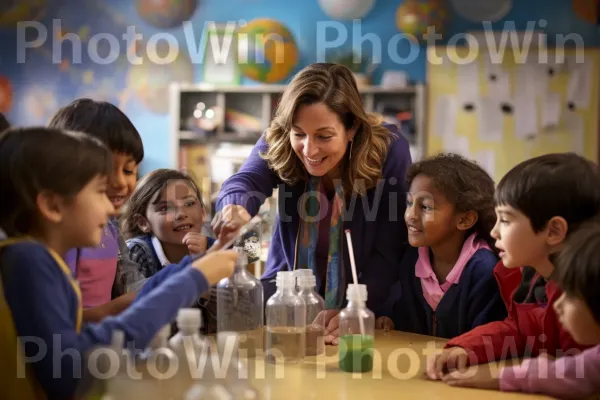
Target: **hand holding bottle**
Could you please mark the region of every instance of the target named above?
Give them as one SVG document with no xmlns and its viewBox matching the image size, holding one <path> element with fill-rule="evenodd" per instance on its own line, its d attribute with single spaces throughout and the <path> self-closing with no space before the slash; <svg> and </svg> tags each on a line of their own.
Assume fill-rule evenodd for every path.
<svg viewBox="0 0 600 400">
<path fill-rule="evenodd" d="M 192 267 L 202 272 L 209 284 L 213 285 L 217 283 L 222 279 L 231 276 L 234 270 L 236 261 L 238 257 L 238 253 L 233 250 L 221 250 L 211 252 L 200 258 L 193 263 Z"/>
</svg>

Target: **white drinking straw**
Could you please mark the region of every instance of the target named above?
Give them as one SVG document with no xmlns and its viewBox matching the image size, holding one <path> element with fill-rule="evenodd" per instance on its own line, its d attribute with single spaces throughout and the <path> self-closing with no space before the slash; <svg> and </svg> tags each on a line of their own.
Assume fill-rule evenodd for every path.
<svg viewBox="0 0 600 400">
<path fill-rule="evenodd" d="M 351 237 L 351 233 L 349 229 L 346 229 L 345 232 L 346 234 L 349 253 L 351 265 L 351 269 L 354 283 L 358 291 L 358 283 L 356 267 L 352 241 Z M 359 314 L 359 318 L 358 316 L 360 327 L 361 335 L 365 335 L 365 331 L 364 322 Z"/>
</svg>

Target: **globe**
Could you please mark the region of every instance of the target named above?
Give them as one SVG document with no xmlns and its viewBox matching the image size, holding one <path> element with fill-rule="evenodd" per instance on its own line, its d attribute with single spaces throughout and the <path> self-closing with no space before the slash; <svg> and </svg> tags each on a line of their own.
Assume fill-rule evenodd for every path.
<svg viewBox="0 0 600 400">
<path fill-rule="evenodd" d="M 596 0 L 572 0 L 572 6 L 574 11 L 578 18 L 583 20 L 592 24 L 597 24 L 598 9 L 600 1 Z"/>
<path fill-rule="evenodd" d="M 136 0 L 135 6 L 140 16 L 143 20 L 156 27 L 166 29 L 178 27 L 185 21 L 190 20 L 197 6 L 197 0 Z"/>
<path fill-rule="evenodd" d="M 38 21 L 44 17 L 47 6 L 47 0 L 4 0 L 0 2 L 0 27 L 5 28 L 12 28 L 16 27 L 18 22 L 27 21 Z"/>
<path fill-rule="evenodd" d="M 340 20 L 351 20 L 364 18 L 372 9 L 375 4 L 375 0 L 319 0 L 319 5 L 326 14 L 332 18 Z"/>
<path fill-rule="evenodd" d="M 169 86 L 172 82 L 186 83 L 190 83 L 194 81 L 194 71 L 193 66 L 188 57 L 183 55 L 185 53 L 179 53 L 178 57 L 172 62 L 165 64 L 154 63 L 152 59 L 144 58 L 140 64 L 135 64 L 129 69 L 127 77 L 127 86 L 135 95 L 142 104 L 150 111 L 159 114 L 164 114 L 168 112 Z"/>
<path fill-rule="evenodd" d="M 238 65 L 242 74 L 253 80 L 266 83 L 276 83 L 288 77 L 298 63 L 299 54 L 295 40 L 288 28 L 277 21 L 270 19 L 255 19 L 237 30 L 237 43 L 238 47 L 237 58 Z"/>
<path fill-rule="evenodd" d="M 412 36 L 415 41 L 419 42 L 423 40 L 424 36 L 427 32 L 428 27 L 435 27 L 435 33 L 443 33 L 448 19 L 448 12 L 444 0 L 407 0 L 398 7 L 396 14 L 396 21 L 398 29 L 402 32 Z"/>
</svg>

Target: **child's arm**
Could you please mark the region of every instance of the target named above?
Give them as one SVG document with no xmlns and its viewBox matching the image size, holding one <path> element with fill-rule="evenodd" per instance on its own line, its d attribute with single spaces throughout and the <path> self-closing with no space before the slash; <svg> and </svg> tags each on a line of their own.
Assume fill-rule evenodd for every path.
<svg viewBox="0 0 600 400">
<path fill-rule="evenodd" d="M 91 324 L 82 329 L 81 333 L 76 333 L 76 305 L 72 288 L 65 275 L 45 248 L 36 244 L 28 243 L 7 248 L 3 253 L 3 263 L 8 269 L 4 283 L 7 301 L 11 309 L 17 331 L 23 342 L 26 359 L 33 367 L 38 380 L 50 398 L 67 398 L 75 392 L 80 373 L 85 366 L 84 358 L 87 352 L 98 344 L 109 344 L 114 330 L 121 330 L 125 333 L 127 342 L 135 341 L 136 348 L 144 348 L 161 327 L 171 322 L 180 308 L 188 306 L 218 278 L 230 275 L 233 270 L 233 263 L 223 258 L 224 252 L 213 253 L 198 261 L 202 266 L 184 269 L 173 276 L 142 300 L 128 308 L 119 316 L 107 318 L 99 324 Z M 217 270 L 200 272 L 203 265 Z"/>
<path fill-rule="evenodd" d="M 118 297 L 103 305 L 83 310 L 83 322 L 90 323 L 99 322 L 105 318 L 112 315 L 118 315 L 130 305 L 131 305 L 135 298 L 136 294 L 132 292 Z"/>
<path fill-rule="evenodd" d="M 600 393 L 600 345 L 576 355 L 563 357 L 558 359 L 551 359 L 545 356 L 541 356 L 534 359 L 529 359 L 517 366 L 503 368 L 500 373 L 500 389 L 504 391 L 516 391 L 532 393 L 542 393 L 553 397 L 569 399 L 584 398 Z"/>
</svg>

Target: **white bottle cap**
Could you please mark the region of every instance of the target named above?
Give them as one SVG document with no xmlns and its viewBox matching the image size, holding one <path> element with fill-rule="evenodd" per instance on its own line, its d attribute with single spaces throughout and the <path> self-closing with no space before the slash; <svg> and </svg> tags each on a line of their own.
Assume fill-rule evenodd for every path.
<svg viewBox="0 0 600 400">
<path fill-rule="evenodd" d="M 176 321 L 179 328 L 184 327 L 196 327 L 199 329 L 201 328 L 202 324 L 201 312 L 200 309 L 194 308 L 183 308 L 179 310 Z"/>
<path fill-rule="evenodd" d="M 295 287 L 295 280 L 294 273 L 291 271 L 280 271 L 277 273 L 276 280 L 276 284 L 278 288 L 284 288 L 282 287 L 291 288 Z"/>
<path fill-rule="evenodd" d="M 313 273 L 311 269 L 297 269 L 295 270 L 294 271 L 294 276 L 297 278 L 299 278 L 303 276 L 313 276 Z"/>
<path fill-rule="evenodd" d="M 112 337 L 111 346 L 115 349 L 123 350 L 125 343 L 125 335 L 124 331 L 119 330 L 115 330 L 112 334 Z"/>
<path fill-rule="evenodd" d="M 297 279 L 298 286 L 301 288 L 312 288 L 316 286 L 316 277 L 312 274 L 308 276 L 299 276 Z"/>
<path fill-rule="evenodd" d="M 362 284 L 349 284 L 346 295 L 347 296 L 347 300 L 352 301 L 366 302 L 368 297 L 366 285 Z"/>
</svg>

